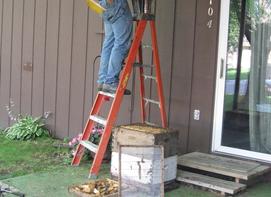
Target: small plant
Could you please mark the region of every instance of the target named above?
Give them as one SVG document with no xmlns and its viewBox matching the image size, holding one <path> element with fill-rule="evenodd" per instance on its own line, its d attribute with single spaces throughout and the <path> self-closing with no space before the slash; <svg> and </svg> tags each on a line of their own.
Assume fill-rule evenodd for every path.
<svg viewBox="0 0 271 197">
<path fill-rule="evenodd" d="M 7 138 L 14 140 L 26 140 L 35 139 L 36 137 L 49 136 L 49 132 L 48 131 L 45 127 L 44 121 L 51 115 L 51 112 L 45 112 L 43 116 L 41 117 L 35 118 L 31 116 L 27 115 L 23 116 L 24 115 L 14 113 L 13 108 L 15 107 L 15 103 L 14 103 L 11 98 L 8 106 L 7 104 L 5 107 L 9 117 L 10 121 L 14 123 L 13 125 L 5 129 L 4 132 Z"/>
<path fill-rule="evenodd" d="M 99 126 L 97 126 L 93 128 L 92 133 L 90 140 L 92 143 L 98 145 L 100 141 L 104 128 L 105 127 Z"/>
<path fill-rule="evenodd" d="M 76 137 L 72 138 L 72 140 L 68 143 L 70 148 L 72 149 L 71 152 L 71 154 L 72 158 L 75 154 L 76 149 L 82 137 L 82 134 L 77 135 Z"/>
<path fill-rule="evenodd" d="M 101 126 L 97 126 L 92 129 L 91 138 L 88 140 L 94 144 L 99 145 L 100 140 L 104 129 L 105 128 Z M 70 156 L 73 157 L 75 155 L 76 149 L 82 138 L 82 134 L 80 134 L 78 135 L 69 141 L 69 147 L 71 148 L 71 152 Z M 110 158 L 111 140 L 110 140 L 109 144 L 110 144 L 107 149 L 105 159 L 106 159 Z M 85 155 L 88 159 L 90 154 L 91 157 L 94 157 L 94 155 L 93 153 L 89 151 L 85 151 Z"/>
<path fill-rule="evenodd" d="M 16 122 L 11 126 L 6 129 L 5 130 L 7 139 L 8 138 L 14 140 L 27 140 L 34 139 L 38 137 L 47 136 L 49 136 L 49 134 L 48 130 L 44 127 L 45 125 L 43 122 L 43 121 L 42 117 L 36 118 L 34 118 L 30 116 L 22 116 L 18 118 L 17 118 Z"/>
</svg>

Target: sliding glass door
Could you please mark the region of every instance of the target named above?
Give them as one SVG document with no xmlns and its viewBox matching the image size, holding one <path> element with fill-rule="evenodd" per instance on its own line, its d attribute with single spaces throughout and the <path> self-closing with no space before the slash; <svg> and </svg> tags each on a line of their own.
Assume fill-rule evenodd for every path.
<svg viewBox="0 0 271 197">
<path fill-rule="evenodd" d="M 257 159 L 271 162 L 271 0 L 222 0 L 221 3 L 220 31 L 217 78 L 215 115 L 213 137 L 213 151 Z"/>
</svg>

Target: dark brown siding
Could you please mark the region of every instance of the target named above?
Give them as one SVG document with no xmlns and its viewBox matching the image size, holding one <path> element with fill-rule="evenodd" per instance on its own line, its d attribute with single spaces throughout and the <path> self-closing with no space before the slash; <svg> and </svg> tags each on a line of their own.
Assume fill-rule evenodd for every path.
<svg viewBox="0 0 271 197">
<path fill-rule="evenodd" d="M 195 26 L 196 8 L 196 0 L 184 1 L 180 1 L 176 0 L 176 16 L 174 38 L 175 38 L 173 56 L 173 65 L 171 83 L 171 98 L 169 118 L 171 128 L 179 128 L 179 141 L 180 141 L 179 145 L 181 152 L 187 152 L 188 140 L 189 125 L 190 115 L 190 108 L 192 77 L 193 65 L 194 37 Z"/>
<path fill-rule="evenodd" d="M 1 52 L 0 125 L 3 129 L 10 124 L 5 107 L 12 99 L 15 104 L 14 113 L 31 114 L 35 116 L 40 116 L 47 112 L 51 114 L 47 122 L 48 126 L 55 135 L 62 138 L 67 136 L 72 137 L 81 132 L 88 117 L 89 110 L 96 96 L 96 80 L 99 64 L 99 60 L 93 65 L 94 58 L 100 53 L 103 36 L 102 20 L 94 13 L 88 10 L 84 0 L 0 0 L 0 48 Z M 196 150 L 209 151 L 211 136 L 214 87 L 217 44 L 217 30 L 219 1 L 213 1 L 215 10 L 213 28 L 207 29 L 209 0 L 157 0 L 156 15 L 156 20 L 164 89 L 169 126 L 178 130 L 180 134 L 179 145 L 180 153 Z M 133 73 L 128 87 L 134 91 L 132 97 L 125 97 L 118 118 L 118 124 L 140 121 L 139 100 L 138 73 Z M 160 116 L 155 106 L 147 106 L 149 121 L 160 123 Z M 146 81 L 146 96 L 156 98 L 156 85 Z M 144 58 L 146 63 L 152 64 L 152 50 L 144 49 Z M 193 112 L 196 108 L 202 112 L 200 121 L 193 120 Z M 144 38 L 143 44 L 151 45 L 149 27 Z"/>
<path fill-rule="evenodd" d="M 0 92 L 1 100 L 1 107 L 0 114 L 1 122 L 1 126 L 6 126 L 9 124 L 9 120 L 7 114 L 5 110 L 5 104 L 9 104 L 9 100 L 11 91 L 10 87 L 11 81 L 11 75 L 12 45 L 13 19 L 13 1 L 6 0 L 2 0 L 1 2 L 2 6 L 2 20 L 1 24 L 2 28 L 1 43 L 1 83 L 0 81 L 1 88 Z"/>
<path fill-rule="evenodd" d="M 45 54 L 46 48 L 45 50 L 46 36 L 46 25 L 47 19 L 46 21 L 47 11 L 47 0 L 36 0 L 35 11 L 35 17 L 34 36 L 33 65 L 35 66 L 33 70 L 33 77 L 32 82 L 33 80 L 32 91 L 32 115 L 34 116 L 38 116 L 42 114 L 43 113 L 44 93 L 44 87 L 45 61 Z"/>
<path fill-rule="evenodd" d="M 213 114 L 214 91 L 215 87 L 215 77 L 217 46 L 219 1 L 213 1 L 214 14 L 212 18 L 213 20 L 213 26 L 211 29 L 207 28 L 207 21 L 211 18 L 208 16 L 209 0 L 198 0 L 197 5 L 194 46 L 194 51 L 192 81 L 192 86 L 191 99 L 189 128 L 188 149 L 189 152 L 198 150 L 206 152 L 210 151 L 210 146 L 212 130 Z M 193 110 L 200 110 L 201 115 L 199 116 L 201 117 L 199 121 L 193 119 Z"/>
<path fill-rule="evenodd" d="M 73 27 L 73 8 L 74 4 L 73 0 L 66 0 L 66 2 L 61 4 L 60 14 L 60 18 L 59 41 L 58 40 L 59 47 L 59 51 L 60 51 L 58 59 L 58 71 L 57 78 L 58 84 L 57 88 L 56 107 L 56 118 L 55 131 L 63 131 L 58 134 L 61 138 L 69 135 L 69 115 L 70 93 L 71 59 L 72 49 Z"/>
</svg>

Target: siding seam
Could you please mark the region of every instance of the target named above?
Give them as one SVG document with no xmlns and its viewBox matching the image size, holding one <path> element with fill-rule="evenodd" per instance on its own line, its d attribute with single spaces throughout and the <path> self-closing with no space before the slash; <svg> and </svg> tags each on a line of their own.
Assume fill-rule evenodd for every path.
<svg viewBox="0 0 271 197">
<path fill-rule="evenodd" d="M 47 39 L 48 35 L 47 37 L 48 21 L 48 0 L 47 0 L 46 5 L 46 22 L 44 23 L 46 23 L 45 27 L 46 25 L 45 30 L 45 40 L 44 55 L 44 63 L 43 78 L 43 99 L 42 103 L 43 101 L 43 107 L 42 112 L 44 115 L 45 104 L 44 100 L 45 92 L 45 71 L 46 61 L 47 57 L 46 59 L 47 53 Z"/>
<path fill-rule="evenodd" d="M 167 112 L 168 116 L 168 127 L 170 127 L 170 116 L 171 118 L 170 114 L 172 93 L 172 87 L 173 79 L 172 81 L 173 72 L 174 64 L 173 66 L 175 55 L 175 37 L 176 21 L 176 10 L 177 4 L 176 0 L 174 2 L 174 17 L 173 26 L 173 30 L 172 35 L 173 33 L 172 46 L 171 65 L 170 63 L 171 67 L 170 78 L 170 85 L 169 89 L 170 87 L 169 96 L 169 101 L 168 114 Z"/>
<path fill-rule="evenodd" d="M 196 2 L 195 8 L 195 12 L 194 27 L 194 32 L 193 47 L 192 64 L 191 73 L 192 73 L 191 77 L 190 90 L 190 99 L 189 104 L 190 108 L 189 111 L 188 126 L 187 143 L 186 149 L 185 152 L 187 152 L 189 148 L 190 142 L 190 137 L 191 121 L 192 99 L 192 90 L 194 79 L 193 80 L 194 72 L 195 58 L 195 54 L 196 42 L 195 42 L 197 31 L 197 21 L 198 11 L 197 13 L 198 7 L 198 0 Z"/>
<path fill-rule="evenodd" d="M 72 21 L 72 28 L 71 43 L 72 41 L 71 46 L 71 53 L 70 68 L 70 73 L 69 88 L 69 102 L 68 117 L 69 122 L 68 129 L 68 137 L 70 134 L 70 119 L 71 103 L 71 81 L 72 71 L 71 73 L 72 69 L 72 62 L 73 58 L 72 56 L 73 52 L 72 48 L 73 50 L 74 38 L 74 21 L 75 5 L 75 0 L 73 0 L 73 6 Z"/>
<path fill-rule="evenodd" d="M 2 61 L 2 49 L 3 45 L 2 47 L 3 32 L 3 14 L 4 0 L 2 0 L 1 3 L 2 3 L 1 16 L 1 38 L 0 43 L 1 41 L 0 46 L 1 46 L 0 49 L 0 55 L 1 53 L 0 58 L 0 64 Z M 2 65 L 0 65 L 0 74 L 2 69 Z M 0 91 L 2 87 L 1 83 L 0 84 Z M 1 78 L 2 80 L 1 75 L 1 74 L 0 75 L 0 82 L 1 82 Z"/>
<path fill-rule="evenodd" d="M 32 73 L 31 88 L 31 108 L 30 111 L 32 116 L 33 114 L 33 80 L 34 74 L 35 64 L 34 60 L 35 52 L 34 48 L 35 44 L 35 34 L 36 18 L 36 0 L 34 0 L 34 11 L 33 15 L 34 13 L 33 19 L 34 17 L 33 26 L 33 36 L 32 51 L 32 66 L 33 68 Z"/>
<path fill-rule="evenodd" d="M 25 13 L 25 0 L 23 0 L 23 6 L 22 21 L 22 28 L 21 43 L 21 60 L 20 64 L 21 68 L 20 73 L 20 108 L 19 112 L 21 115 L 22 109 L 22 79 L 23 65 L 22 67 L 23 61 L 23 47 L 24 43 L 23 41 L 24 33 L 24 29 Z"/>
<path fill-rule="evenodd" d="M 11 22 L 12 20 L 11 29 L 11 42 L 10 57 L 10 73 L 9 73 L 10 75 L 9 80 L 10 78 L 9 85 L 9 102 L 8 104 L 10 108 L 11 106 L 11 83 L 12 79 L 11 81 L 12 73 L 11 75 L 12 71 L 13 57 L 13 38 L 14 22 L 14 0 L 12 0 L 12 17 Z M 11 121 L 9 117 L 8 120 L 8 125 L 10 125 Z"/>
<path fill-rule="evenodd" d="M 86 36 L 86 49 L 85 53 L 86 51 L 85 60 L 85 68 L 84 83 L 84 87 L 83 100 L 84 98 L 83 105 L 83 109 L 82 128 L 84 128 L 85 121 L 86 105 L 85 107 L 86 103 L 86 86 L 87 88 L 86 83 L 87 72 L 88 54 L 88 44 L 89 38 L 88 40 L 89 28 L 89 10 L 87 10 L 87 26 L 86 31 L 87 29 Z"/>
<path fill-rule="evenodd" d="M 54 132 L 56 137 L 56 129 L 57 113 L 57 106 L 58 90 L 58 80 L 59 64 L 59 54 L 60 38 L 61 21 L 61 12 L 62 0 L 59 0 L 59 7 L 58 24 L 58 36 L 57 40 L 58 38 L 57 45 L 57 55 L 56 76 L 56 80 L 55 97 L 55 104 L 54 108 L 55 106 L 54 123 Z"/>
</svg>

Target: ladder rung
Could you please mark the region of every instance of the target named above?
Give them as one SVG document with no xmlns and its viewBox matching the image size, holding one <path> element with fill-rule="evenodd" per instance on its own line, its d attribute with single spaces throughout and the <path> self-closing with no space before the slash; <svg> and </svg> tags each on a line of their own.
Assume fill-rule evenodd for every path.
<svg viewBox="0 0 271 197">
<path fill-rule="evenodd" d="M 153 99 L 144 98 L 144 99 L 147 103 L 151 103 L 156 104 L 160 106 L 160 102 L 159 101 L 151 100 Z"/>
<path fill-rule="evenodd" d="M 146 75 L 143 75 L 144 79 L 146 80 L 147 79 L 151 79 L 156 81 L 158 79 L 154 76 Z"/>
<path fill-rule="evenodd" d="M 140 67 L 151 68 L 155 67 L 152 65 L 142 64 L 138 63 L 134 63 L 134 67 Z"/>
<path fill-rule="evenodd" d="M 154 123 L 148 122 L 149 121 L 144 121 L 144 123 L 150 126 L 158 126 Z"/>
<path fill-rule="evenodd" d="M 154 48 L 150 45 L 144 44 L 142 44 L 142 48 L 148 48 L 152 49 Z"/>
<path fill-rule="evenodd" d="M 115 97 L 115 94 L 112 94 L 107 92 L 99 91 L 99 94 L 113 98 Z"/>
<path fill-rule="evenodd" d="M 93 121 L 105 126 L 107 122 L 104 118 L 96 115 L 90 115 L 89 119 L 93 120 Z"/>
<path fill-rule="evenodd" d="M 86 148 L 92 152 L 96 153 L 98 149 L 98 145 L 92 143 L 88 141 L 80 141 L 80 144 L 84 146 Z"/>
</svg>

